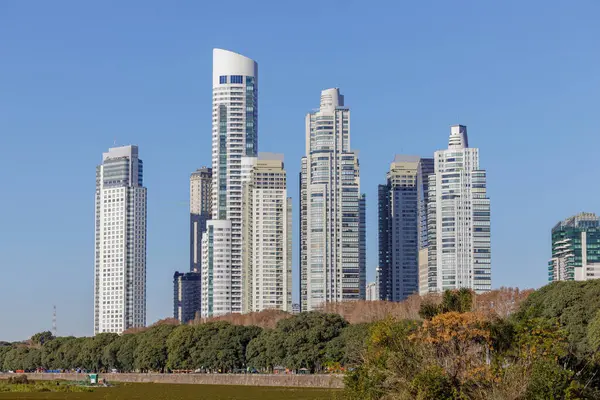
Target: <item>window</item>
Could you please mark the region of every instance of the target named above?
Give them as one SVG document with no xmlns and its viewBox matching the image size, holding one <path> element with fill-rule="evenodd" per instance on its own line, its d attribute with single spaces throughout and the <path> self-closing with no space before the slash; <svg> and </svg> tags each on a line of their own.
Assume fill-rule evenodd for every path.
<svg viewBox="0 0 600 400">
<path fill-rule="evenodd" d="M 236 75 L 232 75 L 231 77 L 230 75 L 230 83 L 235 84 L 243 84 L 243 76 Z"/>
<path fill-rule="evenodd" d="M 227 76 L 220 76 L 220 82 L 218 83 L 222 84 L 226 84 L 227 82 Z"/>
</svg>

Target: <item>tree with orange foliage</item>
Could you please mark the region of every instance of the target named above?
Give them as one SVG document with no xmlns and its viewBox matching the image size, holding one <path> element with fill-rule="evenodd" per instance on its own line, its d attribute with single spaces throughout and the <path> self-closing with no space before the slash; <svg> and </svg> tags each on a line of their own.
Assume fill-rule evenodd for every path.
<svg viewBox="0 0 600 400">
<path fill-rule="evenodd" d="M 491 378 L 491 373 L 489 355 L 492 339 L 490 331 L 490 322 L 482 314 L 470 312 L 460 313 L 453 311 L 433 317 L 430 321 L 424 321 L 423 326 L 408 338 L 414 342 L 424 346 L 431 355 L 423 361 L 442 368 L 452 381 L 462 384 L 469 382 L 487 383 Z"/>
</svg>

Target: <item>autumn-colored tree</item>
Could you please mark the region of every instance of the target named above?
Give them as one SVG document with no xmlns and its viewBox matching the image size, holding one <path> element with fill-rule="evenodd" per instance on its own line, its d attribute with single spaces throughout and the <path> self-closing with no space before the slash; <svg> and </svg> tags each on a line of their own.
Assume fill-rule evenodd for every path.
<svg viewBox="0 0 600 400">
<path fill-rule="evenodd" d="M 235 313 L 217 317 L 205 318 L 201 318 L 198 314 L 196 317 L 191 323 L 191 325 L 197 325 L 205 323 L 222 321 L 230 323 L 234 325 L 253 326 L 257 326 L 266 329 L 272 329 L 276 327 L 277 323 L 281 320 L 292 317 L 292 314 L 278 310 L 266 310 L 259 312 L 255 312 L 244 314 Z"/>
<path fill-rule="evenodd" d="M 470 312 L 461 313 L 457 312 L 450 312 L 435 316 L 429 321 L 425 321 L 419 330 L 410 336 L 410 340 L 424 347 L 430 351 L 430 356 L 425 362 L 442 368 L 452 381 L 462 384 L 469 382 L 477 382 L 484 383 L 491 380 L 491 374 L 489 352 L 492 341 L 490 330 L 490 322 L 482 314 Z"/>
<path fill-rule="evenodd" d="M 495 315 L 502 318 L 505 318 L 513 314 L 519 309 L 521 305 L 533 291 L 533 289 L 521 290 L 518 288 L 510 288 L 502 287 L 499 289 L 475 296 L 474 312 L 475 311 L 490 315 Z"/>
</svg>

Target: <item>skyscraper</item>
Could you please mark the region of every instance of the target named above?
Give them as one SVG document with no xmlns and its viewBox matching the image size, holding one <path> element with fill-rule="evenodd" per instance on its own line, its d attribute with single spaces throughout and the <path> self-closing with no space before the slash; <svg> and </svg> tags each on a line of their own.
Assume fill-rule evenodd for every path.
<svg viewBox="0 0 600 400">
<path fill-rule="evenodd" d="M 175 272 L 173 279 L 174 303 L 174 318 L 185 324 L 195 318 L 196 314 L 201 312 L 201 274 L 202 252 L 202 238 L 206 228 L 206 223 L 212 216 L 212 168 L 202 167 L 191 174 L 190 179 L 190 272 L 186 273 Z"/>
<path fill-rule="evenodd" d="M 95 227 L 94 329 L 94 333 L 111 332 L 120 333 L 129 328 L 146 326 L 146 214 L 147 192 L 143 184 L 143 162 L 138 158 L 138 146 L 124 146 L 109 149 L 108 153 L 103 153 L 103 163 L 96 168 Z"/>
<path fill-rule="evenodd" d="M 357 153 L 350 151 L 350 109 L 344 106 L 344 98 L 336 87 L 321 92 L 320 108 L 306 116 L 306 156 L 302 158 L 300 181 L 300 249 L 301 275 L 300 290 L 302 311 L 314 310 L 326 302 L 334 302 L 365 299 L 365 198 L 360 192 L 359 164 Z"/>
<path fill-rule="evenodd" d="M 191 174 L 190 179 L 190 271 L 195 272 L 199 272 L 201 268 L 201 251 L 202 235 L 206 228 L 206 223 L 212 216 L 212 168 L 202 167 Z"/>
<path fill-rule="evenodd" d="M 283 155 L 268 153 L 259 153 L 259 157 L 247 157 L 243 159 L 243 233 L 243 312 L 255 312 L 267 309 L 276 309 L 291 312 L 292 292 L 292 233 L 292 201 L 287 195 L 286 172 L 284 168 Z"/>
<path fill-rule="evenodd" d="M 419 255 L 421 250 L 427 248 L 427 217 L 428 177 L 433 171 L 433 159 L 416 156 L 397 155 L 391 164 L 386 184 L 379 185 L 378 196 L 379 224 L 378 228 L 379 244 L 379 295 L 382 300 L 393 301 L 401 301 L 419 291 Z"/>
<path fill-rule="evenodd" d="M 576 280 L 580 281 L 600 278 L 600 218 L 593 213 L 583 212 L 557 223 L 551 232 L 552 240 L 552 257 L 548 265 L 548 281 Z"/>
<path fill-rule="evenodd" d="M 231 269 L 228 273 L 231 277 L 230 289 L 231 293 L 225 300 L 231 302 L 229 306 L 223 307 L 231 312 L 242 312 L 242 174 L 241 167 L 242 157 L 256 157 L 258 147 L 258 67 L 255 61 L 236 53 L 220 49 L 213 49 L 213 97 L 212 160 L 212 216 L 213 220 L 226 220 L 230 221 L 231 237 Z M 203 281 L 203 291 L 205 286 Z"/>
<path fill-rule="evenodd" d="M 227 220 L 209 220 L 207 223 L 207 229 L 202 238 L 202 247 L 201 294 L 202 298 L 201 303 L 201 316 L 204 318 L 234 313 L 231 299 L 233 290 L 232 261 L 231 256 L 232 234 L 231 221 Z"/>
<path fill-rule="evenodd" d="M 466 126 L 456 125 L 451 127 L 448 149 L 435 152 L 434 159 L 434 174 L 429 177 L 428 225 L 428 255 L 429 259 L 428 284 L 429 292 L 440 292 L 448 289 L 469 288 L 479 293 L 491 290 L 490 202 L 486 189 L 486 171 L 479 168 L 479 149 L 469 147 Z"/>
<path fill-rule="evenodd" d="M 201 309 L 201 272 L 191 272 L 185 273 L 175 272 L 173 277 L 174 293 L 174 310 L 173 317 L 179 320 L 183 325 L 195 319 L 197 313 L 200 313 Z"/>
</svg>

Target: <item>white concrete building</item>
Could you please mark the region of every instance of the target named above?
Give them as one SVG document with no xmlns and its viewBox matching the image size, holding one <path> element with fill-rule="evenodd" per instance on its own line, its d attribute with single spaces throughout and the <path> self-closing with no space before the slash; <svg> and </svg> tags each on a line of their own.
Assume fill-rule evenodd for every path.
<svg viewBox="0 0 600 400">
<path fill-rule="evenodd" d="M 229 220 L 231 225 L 231 294 L 228 298 L 231 312 L 242 312 L 242 174 L 241 167 L 242 157 L 257 155 L 258 139 L 258 67 L 256 62 L 242 55 L 222 49 L 213 49 L 213 108 L 212 139 L 212 216 L 213 220 Z"/>
<path fill-rule="evenodd" d="M 233 312 L 233 307 L 231 299 L 234 286 L 233 283 L 231 252 L 232 234 L 231 221 L 227 220 L 209 220 L 207 223 L 207 229 L 202 238 L 202 246 L 201 295 L 201 316 L 204 318 L 229 314 Z"/>
<path fill-rule="evenodd" d="M 366 260 L 365 255 L 365 199 L 360 190 L 359 165 L 357 153 L 350 150 L 350 109 L 344 106 L 344 98 L 337 88 L 322 90 L 320 108 L 306 116 L 306 156 L 302 158 L 300 181 L 300 267 L 301 271 L 300 292 L 302 311 L 310 311 L 318 308 L 326 302 L 335 302 L 365 299 Z"/>
<path fill-rule="evenodd" d="M 380 299 L 379 292 L 379 283 L 377 282 L 371 282 L 366 285 L 366 301 L 377 301 Z"/>
<path fill-rule="evenodd" d="M 456 125 L 451 127 L 448 149 L 435 152 L 434 159 L 434 174 L 429 176 L 428 231 L 429 239 L 428 256 L 429 260 L 428 282 L 429 292 L 440 292 L 450 289 L 469 288 L 479 293 L 491 291 L 491 248 L 490 225 L 490 201 L 487 195 L 486 184 L 486 171 L 479 168 L 479 149 L 469 147 L 466 126 Z"/>
<path fill-rule="evenodd" d="M 276 309 L 290 312 L 292 303 L 292 201 L 287 196 L 286 172 L 284 168 L 283 155 L 268 153 L 259 153 L 259 157 L 246 157 L 242 160 L 243 178 L 243 252 L 243 266 L 242 270 L 243 282 L 243 312 L 256 312 L 268 309 Z"/>
<path fill-rule="evenodd" d="M 110 149 L 103 156 L 103 163 L 96 168 L 95 223 L 95 266 L 94 289 L 94 333 L 112 332 L 120 333 L 129 328 L 146 326 L 146 222 L 147 192 L 143 184 L 143 162 L 138 158 L 138 146 L 124 146 Z"/>
</svg>

